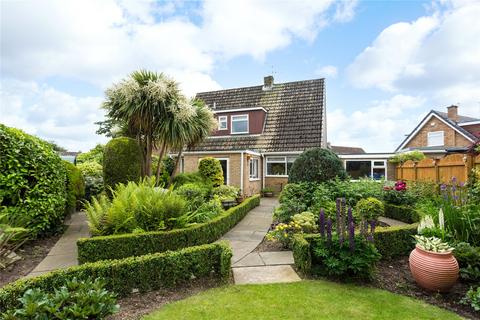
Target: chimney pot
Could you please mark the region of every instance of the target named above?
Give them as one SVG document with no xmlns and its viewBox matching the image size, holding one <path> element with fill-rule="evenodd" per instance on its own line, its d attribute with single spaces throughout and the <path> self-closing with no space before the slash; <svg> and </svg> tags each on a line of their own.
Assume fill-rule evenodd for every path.
<svg viewBox="0 0 480 320">
<path fill-rule="evenodd" d="M 264 79 L 264 84 L 263 88 L 264 90 L 268 90 L 272 89 L 274 83 L 274 79 L 273 76 L 269 75 L 271 76 L 265 76 Z"/>
<path fill-rule="evenodd" d="M 449 119 L 455 122 L 458 122 L 458 106 L 453 105 L 448 107 L 447 106 L 447 111 L 448 117 Z"/>
</svg>

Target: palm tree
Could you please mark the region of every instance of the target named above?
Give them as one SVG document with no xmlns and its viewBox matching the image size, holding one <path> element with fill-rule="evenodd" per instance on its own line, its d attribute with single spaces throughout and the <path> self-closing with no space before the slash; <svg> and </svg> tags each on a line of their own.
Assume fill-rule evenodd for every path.
<svg viewBox="0 0 480 320">
<path fill-rule="evenodd" d="M 107 121 L 116 124 L 120 123 L 126 127 L 125 130 L 134 134 L 142 149 L 142 176 L 151 176 L 151 161 L 152 151 L 157 145 L 159 136 L 158 133 L 162 124 L 171 117 L 177 103 L 182 97 L 177 83 L 163 74 L 144 70 L 132 72 L 128 78 L 126 78 L 106 90 L 106 99 L 101 106 L 107 111 Z"/>
</svg>

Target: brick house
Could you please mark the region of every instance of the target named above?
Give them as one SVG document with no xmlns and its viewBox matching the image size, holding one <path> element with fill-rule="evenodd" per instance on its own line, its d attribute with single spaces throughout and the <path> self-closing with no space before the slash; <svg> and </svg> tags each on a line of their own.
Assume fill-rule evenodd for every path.
<svg viewBox="0 0 480 320">
<path fill-rule="evenodd" d="M 195 97 L 202 100 L 214 111 L 219 127 L 202 143 L 185 151 L 181 163 L 180 172 L 192 172 L 197 170 L 200 159 L 208 156 L 220 160 L 224 173 L 225 184 L 238 186 L 245 195 L 257 194 L 265 187 L 271 187 L 278 191 L 288 182 L 288 171 L 298 155 L 308 148 L 317 147 L 326 147 L 325 85 L 323 79 L 309 80 L 275 84 L 272 76 L 266 76 L 263 85 L 199 93 Z"/>
<path fill-rule="evenodd" d="M 434 110 L 431 110 L 406 138 L 402 142 L 394 152 L 405 152 L 415 150 L 419 150 L 432 157 L 441 156 L 450 151 L 455 151 L 464 149 L 480 138 L 480 119 L 458 115 L 458 106 L 452 106 L 447 107 L 447 113 Z"/>
</svg>

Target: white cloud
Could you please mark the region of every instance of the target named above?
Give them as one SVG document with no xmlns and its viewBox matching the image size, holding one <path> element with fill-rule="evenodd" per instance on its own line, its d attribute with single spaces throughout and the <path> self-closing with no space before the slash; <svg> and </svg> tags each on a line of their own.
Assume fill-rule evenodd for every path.
<svg viewBox="0 0 480 320">
<path fill-rule="evenodd" d="M 419 18 L 412 22 L 402 22 L 391 25 L 381 32 L 371 45 L 361 52 L 347 70 L 351 82 L 354 86 L 362 88 L 370 88 L 375 87 L 383 90 L 406 94 L 429 96 L 433 108 L 459 103 L 461 107 L 461 112 L 467 115 L 479 116 L 478 102 L 480 98 L 480 25 L 477 20 L 480 15 L 480 3 L 473 1 L 445 1 L 441 3 L 434 3 L 433 13 Z"/>
<path fill-rule="evenodd" d="M 328 132 L 328 139 L 334 145 L 339 145 L 363 147 L 368 152 L 392 152 L 400 143 L 403 139 L 405 134 L 408 134 L 420 120 L 419 113 L 426 100 L 420 96 L 394 95 L 389 100 L 376 101 L 366 108 L 352 113 L 341 109 L 334 109 L 327 114 Z"/>
<path fill-rule="evenodd" d="M 320 76 L 325 77 L 332 78 L 336 78 L 338 74 L 338 71 L 336 67 L 331 65 L 326 65 L 328 66 L 324 66 L 317 69 L 315 73 Z"/>
<path fill-rule="evenodd" d="M 2 80 L 2 88 L 0 92 L 1 117 L 0 121 L 5 125 L 20 128 L 31 134 L 36 135 L 47 140 L 53 140 L 62 146 L 74 151 L 81 150 L 86 151 L 99 142 L 105 142 L 106 138 L 94 134 L 98 127 L 95 122 L 103 119 L 103 112 L 99 107 L 103 98 L 97 97 L 76 97 L 54 89 L 46 85 L 41 86 L 34 82 L 26 82 L 14 80 Z"/>
<path fill-rule="evenodd" d="M 343 22 L 347 22 L 351 20 L 352 20 L 355 15 L 355 9 L 359 1 L 355 0 L 342 0 L 337 6 L 334 18 L 335 21 Z"/>
</svg>

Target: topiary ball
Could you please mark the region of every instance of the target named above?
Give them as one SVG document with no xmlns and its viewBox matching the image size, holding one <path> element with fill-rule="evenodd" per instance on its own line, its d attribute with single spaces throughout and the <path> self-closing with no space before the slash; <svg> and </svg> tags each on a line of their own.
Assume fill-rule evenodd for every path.
<svg viewBox="0 0 480 320">
<path fill-rule="evenodd" d="M 224 184 L 224 180 L 222 167 L 219 160 L 211 157 L 207 157 L 200 160 L 199 167 L 199 172 L 202 177 L 206 179 L 211 181 L 214 187 L 217 187 Z"/>
<path fill-rule="evenodd" d="M 319 183 L 328 181 L 336 178 L 345 179 L 347 178 L 347 174 L 339 157 L 335 153 L 330 150 L 321 148 L 313 148 L 305 151 L 296 159 L 289 171 L 289 183 L 310 182 L 317 182 Z"/>
<path fill-rule="evenodd" d="M 374 220 L 378 220 L 379 217 L 384 214 L 384 207 L 383 202 L 375 198 L 370 197 L 365 199 L 358 201 L 354 212 L 357 218 L 361 220 L 369 221 Z"/>
</svg>

